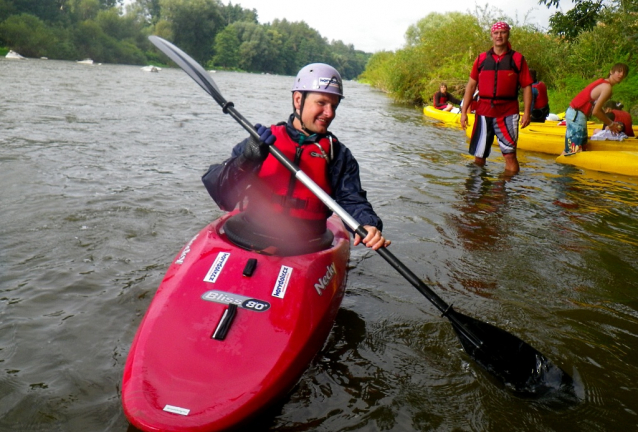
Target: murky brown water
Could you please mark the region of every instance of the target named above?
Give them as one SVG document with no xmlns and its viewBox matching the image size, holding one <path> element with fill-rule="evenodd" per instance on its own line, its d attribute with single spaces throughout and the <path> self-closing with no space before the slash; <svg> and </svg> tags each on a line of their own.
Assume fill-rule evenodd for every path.
<svg viewBox="0 0 638 432">
<path fill-rule="evenodd" d="M 569 405 L 517 398 L 495 383 L 465 355 L 451 327 L 428 302 L 375 253 L 353 248 L 347 293 L 330 340 L 289 398 L 257 421 L 263 429 L 322 431 L 426 430 L 449 431 L 578 431 L 635 430 L 637 426 L 638 332 L 638 179 L 588 172 L 555 164 L 552 157 L 521 153 L 522 173 L 507 183 L 500 177 L 504 163 L 494 154 L 484 171 L 471 165 L 462 131 L 440 127 L 424 118 L 419 110 L 394 105 L 388 98 L 362 85 L 350 81 L 332 131 L 356 154 L 362 168 L 362 180 L 378 213 L 383 217 L 394 253 L 458 310 L 498 326 L 524 339 L 576 378 L 579 403 Z M 0 59 L 2 94 L 0 150 L 0 431 L 126 431 L 129 425 L 121 409 L 120 390 L 124 362 L 136 328 L 173 256 L 204 226 L 220 214 L 198 179 L 210 163 L 226 158 L 245 133 L 181 70 L 166 70 L 154 75 L 129 66 L 85 66 L 69 62 Z M 225 96 L 252 122 L 273 123 L 287 118 L 291 77 L 217 72 L 214 77 Z"/>
</svg>

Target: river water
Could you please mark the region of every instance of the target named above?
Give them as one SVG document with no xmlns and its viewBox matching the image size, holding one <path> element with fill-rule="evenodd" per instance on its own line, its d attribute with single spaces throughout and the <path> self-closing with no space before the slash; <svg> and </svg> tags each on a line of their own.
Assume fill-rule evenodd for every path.
<svg viewBox="0 0 638 432">
<path fill-rule="evenodd" d="M 464 353 L 448 321 L 376 254 L 358 246 L 352 250 L 347 292 L 328 342 L 288 398 L 257 419 L 254 429 L 293 431 L 579 431 L 636 430 L 638 423 L 638 209 L 638 179 L 591 172 L 556 164 L 551 156 L 520 152 L 521 174 L 509 180 L 501 175 L 504 165 L 497 148 L 483 170 L 470 163 L 463 131 L 442 127 L 424 117 L 419 109 L 401 106 L 363 84 L 346 82 L 346 96 L 331 129 L 359 159 L 363 185 L 383 223 L 395 254 L 454 308 L 523 338 L 575 378 L 577 402 L 520 399 L 495 382 Z M 245 133 L 180 69 L 146 73 L 137 67 L 116 65 L 89 66 L 60 61 L 0 59 L 1 99 L 0 126 L 0 431 L 132 431 L 122 411 L 120 395 L 123 366 L 135 332 L 172 258 L 204 226 L 220 214 L 199 180 L 210 163 L 223 161 Z M 220 72 L 212 75 L 225 96 L 252 122 L 275 123 L 288 117 L 291 77 Z"/>
</svg>

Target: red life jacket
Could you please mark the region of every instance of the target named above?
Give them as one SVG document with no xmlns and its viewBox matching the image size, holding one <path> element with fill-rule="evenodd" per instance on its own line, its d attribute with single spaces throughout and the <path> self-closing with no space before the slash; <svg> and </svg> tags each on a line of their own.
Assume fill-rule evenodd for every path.
<svg viewBox="0 0 638 432">
<path fill-rule="evenodd" d="M 518 100 L 519 76 L 523 57 L 520 53 L 510 49 L 500 60 L 496 61 L 493 56 L 494 53 L 493 48 L 488 51 L 483 53 L 479 56 L 478 65 L 479 77 L 478 82 L 479 98 L 493 101 L 504 100 Z"/>
<path fill-rule="evenodd" d="M 632 137 L 635 135 L 633 129 L 631 116 L 628 112 L 620 110 L 612 110 L 615 116 L 615 121 L 624 124 L 624 132 L 627 136 Z"/>
<path fill-rule="evenodd" d="M 548 105 L 548 101 L 547 88 L 543 82 L 538 81 L 532 84 L 532 89 L 536 88 L 538 92 L 533 109 L 542 109 Z"/>
<path fill-rule="evenodd" d="M 596 100 L 591 99 L 591 93 L 593 89 L 602 83 L 606 82 L 606 80 L 601 78 L 597 80 L 590 84 L 573 98 L 573 99 L 570 103 L 570 107 L 580 111 L 588 117 L 592 115 L 593 108 Z"/>
<path fill-rule="evenodd" d="M 295 179 L 294 175 L 270 154 L 269 154 L 262 164 L 258 176 L 272 193 L 270 198 L 276 213 L 284 213 L 297 218 L 311 220 L 325 220 L 329 210 L 305 185 Z M 271 130 L 276 139 L 275 146 L 289 159 L 294 162 L 319 186 L 327 193 L 332 193 L 328 176 L 328 165 L 331 152 L 331 139 L 323 138 L 316 143 L 296 144 L 287 133 L 285 125 L 272 125 Z"/>
<path fill-rule="evenodd" d="M 435 93 L 433 97 L 434 107 L 437 109 L 442 109 L 446 107 L 447 106 L 448 98 L 448 93 L 444 94 L 439 91 L 435 92 Z M 438 104 L 437 101 L 437 94 L 438 96 Z"/>
</svg>

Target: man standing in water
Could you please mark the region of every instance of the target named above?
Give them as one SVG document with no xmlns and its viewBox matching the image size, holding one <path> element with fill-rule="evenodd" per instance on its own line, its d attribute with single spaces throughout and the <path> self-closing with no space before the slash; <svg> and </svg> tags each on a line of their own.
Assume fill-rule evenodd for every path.
<svg viewBox="0 0 638 432">
<path fill-rule="evenodd" d="M 604 113 L 603 108 L 605 104 L 612 96 L 612 87 L 622 81 L 628 72 L 628 66 L 623 63 L 617 63 L 611 69 L 608 78 L 605 79 L 601 78 L 588 85 L 571 101 L 570 105 L 565 114 L 566 125 L 565 148 L 562 154 L 568 156 L 582 151 L 588 140 L 587 120 L 592 114 L 602 121 L 605 126 L 611 131 L 615 133 L 621 131 L 621 123 L 613 121 Z"/>
<path fill-rule="evenodd" d="M 494 45 L 490 50 L 479 55 L 475 61 L 465 91 L 460 122 L 463 129 L 467 128 L 467 113 L 474 93 L 478 85 L 479 99 L 476 109 L 476 116 L 469 149 L 469 153 L 475 157 L 475 163 L 480 166 L 484 166 L 489 155 L 494 137 L 496 136 L 505 161 L 505 171 L 510 174 L 516 174 L 520 170 L 516 154 L 516 149 L 518 137 L 519 117 L 518 92 L 521 87 L 523 89 L 524 113 L 519 125 L 524 129 L 530 122 L 533 81 L 525 58 L 519 53 L 511 49 L 509 41 L 510 27 L 507 23 L 501 21 L 494 24 L 491 29 L 491 38 Z"/>
</svg>

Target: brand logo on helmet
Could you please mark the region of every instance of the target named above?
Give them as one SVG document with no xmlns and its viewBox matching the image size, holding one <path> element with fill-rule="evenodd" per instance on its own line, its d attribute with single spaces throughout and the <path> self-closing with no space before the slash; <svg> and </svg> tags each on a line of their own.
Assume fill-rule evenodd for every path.
<svg viewBox="0 0 638 432">
<path fill-rule="evenodd" d="M 340 80 L 335 77 L 329 78 L 324 77 L 320 77 L 318 80 L 318 89 L 327 89 L 331 87 L 341 92 L 342 86 Z"/>
</svg>

